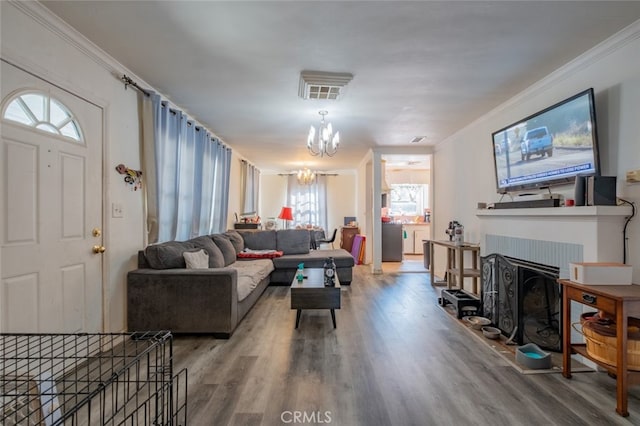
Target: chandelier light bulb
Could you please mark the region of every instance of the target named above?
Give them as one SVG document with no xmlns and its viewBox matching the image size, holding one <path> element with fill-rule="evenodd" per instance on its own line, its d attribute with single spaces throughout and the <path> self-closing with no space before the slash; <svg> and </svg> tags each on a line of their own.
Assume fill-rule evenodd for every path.
<svg viewBox="0 0 640 426">
<path fill-rule="evenodd" d="M 323 110 L 318 113 L 322 116 L 320 126 L 316 136 L 316 128 L 312 125 L 309 131 L 307 142 L 307 147 L 311 155 L 323 157 L 325 155 L 330 157 L 336 154 L 339 144 L 339 132 L 333 133 L 333 129 L 331 123 L 325 123 L 325 117 L 329 113 Z"/>
<path fill-rule="evenodd" d="M 340 141 L 339 132 L 338 133 L 337 131 L 332 140 L 332 148 L 333 150 L 337 150 Z"/>
<path fill-rule="evenodd" d="M 297 179 L 299 184 L 304 185 L 308 185 L 314 183 L 316 178 L 316 172 L 312 171 L 307 168 L 303 169 L 305 170 L 298 170 L 297 175 Z"/>
</svg>

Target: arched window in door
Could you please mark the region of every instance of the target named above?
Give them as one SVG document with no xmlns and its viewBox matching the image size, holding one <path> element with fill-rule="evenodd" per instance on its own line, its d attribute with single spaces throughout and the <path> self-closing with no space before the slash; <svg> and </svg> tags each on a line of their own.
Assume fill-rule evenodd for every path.
<svg viewBox="0 0 640 426">
<path fill-rule="evenodd" d="M 84 141 L 80 127 L 74 116 L 67 107 L 57 100 L 42 92 L 24 92 L 17 95 L 7 103 L 2 116 L 6 120 L 16 122 L 26 126 L 34 128 L 40 131 L 55 134 L 72 140 L 80 143 L 84 143 Z"/>
</svg>

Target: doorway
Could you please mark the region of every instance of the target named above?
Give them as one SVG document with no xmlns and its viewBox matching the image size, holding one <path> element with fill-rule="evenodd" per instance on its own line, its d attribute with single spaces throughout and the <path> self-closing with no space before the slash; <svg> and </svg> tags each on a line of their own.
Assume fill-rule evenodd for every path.
<svg viewBox="0 0 640 426">
<path fill-rule="evenodd" d="M 383 154 L 382 158 L 383 162 L 383 190 L 386 194 L 386 205 L 382 210 L 383 224 L 382 241 L 383 251 L 388 248 L 384 237 L 389 234 L 386 228 L 393 228 L 392 231 L 401 235 L 401 244 L 396 243 L 397 238 L 392 239 L 394 250 L 401 251 L 400 255 L 391 256 L 392 259 L 400 258 L 401 265 L 393 265 L 394 262 L 384 262 L 383 267 L 384 271 L 413 272 L 426 272 L 424 258 L 424 241 L 431 239 L 431 229 L 430 224 L 432 215 L 431 154 Z"/>
<path fill-rule="evenodd" d="M 0 165 L 3 173 L 0 185 L 0 279 L 0 332 L 99 332 L 103 330 L 103 199 L 103 109 L 73 94 L 2 60 L 1 67 Z"/>
</svg>

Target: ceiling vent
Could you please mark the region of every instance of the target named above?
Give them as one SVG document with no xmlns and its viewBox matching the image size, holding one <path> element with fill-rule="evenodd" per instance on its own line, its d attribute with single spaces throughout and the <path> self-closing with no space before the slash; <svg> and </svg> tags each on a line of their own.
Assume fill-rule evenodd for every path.
<svg viewBox="0 0 640 426">
<path fill-rule="evenodd" d="M 312 71 L 302 71 L 300 75 L 299 92 L 299 96 L 304 99 L 312 99 L 337 100 L 343 93 L 344 87 L 353 79 L 353 75 L 349 73 L 336 73 Z"/>
<path fill-rule="evenodd" d="M 424 136 L 418 136 L 411 139 L 409 143 L 413 144 L 422 142 L 426 137 Z"/>
</svg>

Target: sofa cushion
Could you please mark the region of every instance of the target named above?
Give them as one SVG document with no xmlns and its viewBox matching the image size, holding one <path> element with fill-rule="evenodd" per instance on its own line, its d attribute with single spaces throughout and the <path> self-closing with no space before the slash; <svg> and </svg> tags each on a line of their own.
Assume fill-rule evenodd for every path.
<svg viewBox="0 0 640 426">
<path fill-rule="evenodd" d="M 229 238 L 229 239 L 233 245 L 237 254 L 241 253 L 244 249 L 244 240 L 243 238 L 237 231 L 233 230 L 229 230 L 223 234 Z"/>
<path fill-rule="evenodd" d="M 171 241 L 163 243 L 151 245 L 147 246 L 144 251 L 145 256 L 150 267 L 154 269 L 165 269 L 186 268 L 186 264 L 183 255 L 184 252 L 197 247 L 190 241 L 183 242 L 175 241 Z"/>
<path fill-rule="evenodd" d="M 272 259 L 273 262 L 276 269 L 296 269 L 299 263 L 304 263 L 304 268 L 322 268 L 325 260 L 329 257 L 333 257 L 337 268 L 342 268 L 353 267 L 355 263 L 354 259 L 349 252 L 343 249 L 332 249 L 330 250 L 314 250 L 305 255 L 287 255 Z"/>
<path fill-rule="evenodd" d="M 199 248 L 205 249 L 209 257 L 209 268 L 221 268 L 226 266 L 224 257 L 222 252 L 211 237 L 212 236 L 201 236 L 193 239 L 189 241 Z"/>
<path fill-rule="evenodd" d="M 209 269 L 209 256 L 205 249 L 193 249 L 196 251 L 185 251 L 183 254 L 185 261 L 187 269 Z"/>
<path fill-rule="evenodd" d="M 256 288 L 259 283 L 271 273 L 274 269 L 272 261 L 268 259 L 255 259 L 257 260 L 235 262 L 228 267 L 237 270 L 237 287 L 238 301 L 242 301 L 244 299 Z"/>
<path fill-rule="evenodd" d="M 223 234 L 215 234 L 211 236 L 213 240 L 220 250 L 224 258 L 224 266 L 228 266 L 236 261 L 236 251 L 233 245 L 227 236 Z"/>
<path fill-rule="evenodd" d="M 276 249 L 283 252 L 285 255 L 290 254 L 305 254 L 310 252 L 311 239 L 309 230 L 303 229 L 293 229 L 289 230 L 278 230 L 276 236 Z"/>
<path fill-rule="evenodd" d="M 244 243 L 245 248 L 256 250 L 263 250 L 267 249 L 272 250 L 276 250 L 276 230 L 265 230 L 263 231 L 237 231 L 243 237 Z"/>
</svg>

